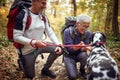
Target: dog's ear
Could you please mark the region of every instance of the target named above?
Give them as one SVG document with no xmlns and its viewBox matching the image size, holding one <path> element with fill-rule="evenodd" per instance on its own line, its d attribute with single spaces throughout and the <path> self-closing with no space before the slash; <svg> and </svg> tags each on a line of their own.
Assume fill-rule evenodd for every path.
<svg viewBox="0 0 120 80">
<path fill-rule="evenodd" d="M 101 33 L 103 37 L 103 42 L 106 42 L 106 37 L 104 33 Z"/>
</svg>

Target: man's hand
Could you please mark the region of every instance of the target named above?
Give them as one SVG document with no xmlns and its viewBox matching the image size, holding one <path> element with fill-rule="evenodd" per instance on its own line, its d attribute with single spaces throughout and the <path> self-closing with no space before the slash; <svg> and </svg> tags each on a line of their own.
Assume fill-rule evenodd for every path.
<svg viewBox="0 0 120 80">
<path fill-rule="evenodd" d="M 78 44 L 76 45 L 79 45 L 72 48 L 76 51 L 81 48 L 83 48 L 81 47 L 85 45 L 83 41 L 82 41 Z"/>
<path fill-rule="evenodd" d="M 35 46 L 39 48 L 43 48 L 46 47 L 46 44 L 39 40 L 36 40 Z"/>
<path fill-rule="evenodd" d="M 62 55 L 62 49 L 60 47 L 56 47 L 55 50 L 56 53 L 60 55 L 61 53 Z"/>
</svg>

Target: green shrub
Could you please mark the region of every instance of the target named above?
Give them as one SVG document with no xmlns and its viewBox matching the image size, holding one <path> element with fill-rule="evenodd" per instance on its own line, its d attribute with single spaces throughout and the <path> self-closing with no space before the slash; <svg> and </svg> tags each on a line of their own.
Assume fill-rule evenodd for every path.
<svg viewBox="0 0 120 80">
<path fill-rule="evenodd" d="M 108 47 L 113 48 L 120 48 L 120 37 L 116 37 L 118 38 L 110 36 L 107 38 L 106 44 Z"/>
<path fill-rule="evenodd" d="M 0 48 L 7 47 L 9 45 L 9 41 L 8 41 L 7 37 L 2 35 L 1 37 L 0 35 Z"/>
</svg>

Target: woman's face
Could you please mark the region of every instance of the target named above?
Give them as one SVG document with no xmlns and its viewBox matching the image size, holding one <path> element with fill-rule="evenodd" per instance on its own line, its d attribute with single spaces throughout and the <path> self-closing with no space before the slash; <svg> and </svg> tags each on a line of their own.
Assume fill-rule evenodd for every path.
<svg viewBox="0 0 120 80">
<path fill-rule="evenodd" d="M 79 35 L 80 34 L 84 34 L 85 32 L 88 28 L 90 24 L 90 22 L 83 22 L 82 24 L 78 22 L 77 24 L 76 22 L 76 29 Z"/>
</svg>

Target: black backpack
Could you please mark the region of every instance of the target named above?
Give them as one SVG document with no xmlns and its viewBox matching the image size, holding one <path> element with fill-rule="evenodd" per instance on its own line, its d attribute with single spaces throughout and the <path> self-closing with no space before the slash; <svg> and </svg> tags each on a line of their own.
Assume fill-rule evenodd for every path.
<svg viewBox="0 0 120 80">
<path fill-rule="evenodd" d="M 7 17 L 8 18 L 7 27 L 7 32 L 8 40 L 12 42 L 14 42 L 13 36 L 14 22 L 16 18 L 16 17 L 18 14 L 22 9 L 26 9 L 28 14 L 27 18 L 26 29 L 29 28 L 31 22 L 30 21 L 30 15 L 28 9 L 31 5 L 31 1 L 29 0 L 15 0 L 13 4 L 12 4 Z"/>
<path fill-rule="evenodd" d="M 24 62 L 24 57 L 22 55 L 21 48 L 24 46 L 20 44 L 19 44 L 15 42 L 14 42 L 13 35 L 14 23 L 15 19 L 18 14 L 22 9 L 26 9 L 28 14 L 27 19 L 26 25 L 26 29 L 28 29 L 31 23 L 31 22 L 30 18 L 31 20 L 30 16 L 31 17 L 29 13 L 28 9 L 31 5 L 31 1 L 29 0 L 14 0 L 14 1 L 10 8 L 7 18 L 8 18 L 7 27 L 7 32 L 8 40 L 12 42 L 13 42 L 15 47 L 19 49 L 20 52 L 18 61 L 19 67 L 22 71 L 23 69 L 24 74 L 25 73 L 24 66 L 25 65 Z"/>
<path fill-rule="evenodd" d="M 70 30 L 70 34 L 73 40 L 75 36 L 75 35 L 72 34 L 72 30 L 73 31 L 71 27 L 73 27 L 75 25 L 76 21 L 76 17 L 72 16 L 67 16 L 69 17 L 65 17 L 65 24 L 62 26 L 61 31 L 62 43 L 64 43 L 64 37 L 63 39 L 64 31 L 65 29 L 69 28 Z"/>
</svg>

